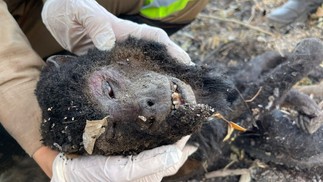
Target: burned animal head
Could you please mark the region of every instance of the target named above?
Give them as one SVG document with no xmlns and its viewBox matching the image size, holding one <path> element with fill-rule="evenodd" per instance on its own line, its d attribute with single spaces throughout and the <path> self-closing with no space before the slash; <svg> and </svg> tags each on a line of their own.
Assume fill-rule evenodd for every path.
<svg viewBox="0 0 323 182">
<path fill-rule="evenodd" d="M 131 154 L 162 145 L 173 143 L 182 137 L 196 131 L 214 110 L 209 106 L 195 103 L 202 103 L 209 95 L 213 101 L 212 107 L 218 110 L 225 110 L 229 105 L 228 101 L 232 95 L 232 87 L 221 76 L 207 76 L 207 69 L 196 66 L 189 66 L 178 63 L 175 59 L 169 56 L 165 47 L 155 42 L 129 38 L 124 41 L 116 44 L 114 48 L 107 52 L 92 50 L 86 55 L 80 57 L 58 56 L 50 58 L 47 65 L 43 70 L 36 90 L 36 94 L 43 112 L 43 121 L 41 127 L 42 135 L 44 144 L 67 153 L 84 153 L 84 146 L 82 137 L 87 121 L 98 120 L 108 117 L 103 132 L 96 140 L 93 153 L 106 155 L 119 154 Z"/>
</svg>

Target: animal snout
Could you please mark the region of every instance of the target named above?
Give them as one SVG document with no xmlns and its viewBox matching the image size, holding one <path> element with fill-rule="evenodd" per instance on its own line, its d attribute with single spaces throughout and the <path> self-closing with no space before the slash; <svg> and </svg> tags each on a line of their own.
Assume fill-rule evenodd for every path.
<svg viewBox="0 0 323 182">
<path fill-rule="evenodd" d="M 146 118 L 151 121 L 163 121 L 170 111 L 170 103 L 164 101 L 157 98 L 153 98 L 147 97 L 149 98 L 144 98 L 139 101 L 139 103 L 141 110 L 142 115 Z"/>
</svg>

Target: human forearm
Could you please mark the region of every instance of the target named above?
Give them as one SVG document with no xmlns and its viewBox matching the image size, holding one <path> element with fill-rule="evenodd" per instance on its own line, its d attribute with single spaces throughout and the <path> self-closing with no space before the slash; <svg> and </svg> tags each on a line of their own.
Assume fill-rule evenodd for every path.
<svg viewBox="0 0 323 182">
<path fill-rule="evenodd" d="M 17 141 L 30 156 L 41 146 L 39 129 L 41 118 L 41 114 L 37 100 L 34 94 L 34 89 L 38 79 L 43 62 L 41 58 L 32 50 L 26 38 L 14 19 L 8 11 L 4 1 L 0 0 L 0 82 L 0 119 L 1 123 L 5 128 Z"/>
<path fill-rule="evenodd" d="M 58 154 L 58 152 L 53 150 L 48 147 L 44 146 L 42 146 L 34 153 L 33 158 L 46 174 L 47 176 L 52 177 L 52 170 L 53 162 Z"/>
</svg>

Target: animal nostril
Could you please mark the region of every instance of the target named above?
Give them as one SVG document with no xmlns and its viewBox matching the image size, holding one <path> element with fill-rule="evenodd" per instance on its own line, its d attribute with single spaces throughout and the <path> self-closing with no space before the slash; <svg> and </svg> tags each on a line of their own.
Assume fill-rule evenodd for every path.
<svg viewBox="0 0 323 182">
<path fill-rule="evenodd" d="M 153 101 L 149 100 L 147 101 L 147 105 L 151 107 L 152 106 L 155 104 Z"/>
<path fill-rule="evenodd" d="M 148 123 L 151 124 L 155 122 L 155 118 L 153 117 L 149 117 L 148 119 Z"/>
</svg>

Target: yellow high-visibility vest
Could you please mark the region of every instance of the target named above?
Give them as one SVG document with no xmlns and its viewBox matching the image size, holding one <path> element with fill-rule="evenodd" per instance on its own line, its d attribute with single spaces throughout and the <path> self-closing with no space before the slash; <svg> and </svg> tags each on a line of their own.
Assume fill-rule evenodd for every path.
<svg viewBox="0 0 323 182">
<path fill-rule="evenodd" d="M 145 0 L 145 1 L 144 5 L 140 11 L 140 14 L 143 16 L 147 18 L 154 19 L 156 20 L 164 18 L 168 16 L 185 8 L 187 4 L 190 0 Z"/>
</svg>

